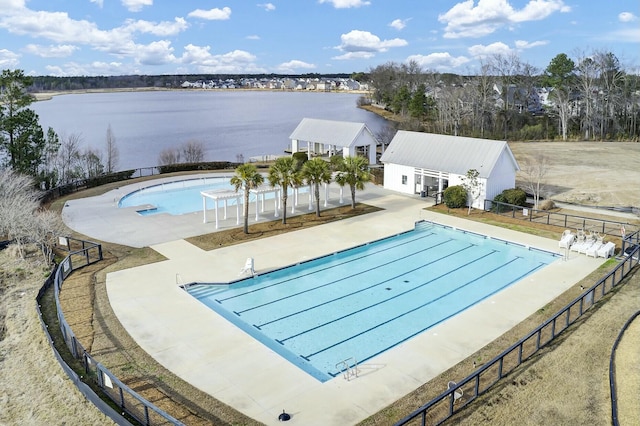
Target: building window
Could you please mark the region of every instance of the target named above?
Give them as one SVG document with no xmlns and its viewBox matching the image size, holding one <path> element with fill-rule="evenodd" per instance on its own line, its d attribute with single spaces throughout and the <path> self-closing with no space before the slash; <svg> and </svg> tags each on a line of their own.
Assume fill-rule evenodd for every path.
<svg viewBox="0 0 640 426">
<path fill-rule="evenodd" d="M 405 185 L 407 184 L 407 177 L 406 175 L 402 175 L 402 184 Z"/>
</svg>

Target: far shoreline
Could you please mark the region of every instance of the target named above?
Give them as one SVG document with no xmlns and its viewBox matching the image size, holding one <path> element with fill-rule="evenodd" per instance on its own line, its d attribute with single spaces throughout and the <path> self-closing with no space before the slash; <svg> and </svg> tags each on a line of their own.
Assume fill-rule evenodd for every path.
<svg viewBox="0 0 640 426">
<path fill-rule="evenodd" d="M 50 100 L 55 96 L 79 94 L 117 93 L 132 92 L 145 92 L 168 91 L 209 91 L 213 92 L 230 91 L 274 92 L 303 93 L 339 93 L 359 95 L 366 95 L 371 93 L 367 91 L 328 91 L 306 90 L 261 89 L 257 88 L 240 88 L 228 89 L 214 88 L 210 89 L 196 88 L 174 88 L 152 87 L 142 87 L 138 88 L 114 88 L 92 89 L 76 89 L 65 91 L 43 91 L 30 93 L 35 97 L 36 101 L 45 101 Z"/>
</svg>

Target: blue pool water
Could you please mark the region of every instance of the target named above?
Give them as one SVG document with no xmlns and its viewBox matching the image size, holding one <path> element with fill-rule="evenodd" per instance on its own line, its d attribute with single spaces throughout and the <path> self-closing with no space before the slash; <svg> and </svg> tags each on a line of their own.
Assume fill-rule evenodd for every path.
<svg viewBox="0 0 640 426">
<path fill-rule="evenodd" d="M 418 222 L 415 230 L 226 285 L 194 284 L 186 286 L 188 293 L 320 381 L 325 381 L 341 373 L 339 362 L 352 356 L 359 364 L 425 331 L 552 262 L 557 258 L 555 254 L 427 222 Z"/>
<path fill-rule="evenodd" d="M 128 194 L 121 198 L 118 204 L 118 208 L 139 207 L 136 211 L 141 215 L 151 215 L 163 213 L 174 215 L 178 215 L 202 211 L 203 205 L 201 191 L 218 190 L 236 190 L 230 183 L 230 176 L 210 177 L 184 180 L 158 184 L 143 188 Z M 226 204 L 234 207 L 236 203 L 234 199 L 229 199 Z M 207 200 L 208 209 L 213 208 L 215 201 Z M 255 195 L 251 194 L 248 202 L 255 202 Z M 299 188 L 300 193 L 307 193 L 307 187 Z M 265 199 L 273 198 L 273 193 L 267 193 Z M 242 203 L 242 190 L 238 191 L 239 195 Z"/>
<path fill-rule="evenodd" d="M 118 204 L 118 208 L 133 207 L 140 207 L 138 213 L 142 215 L 149 215 L 163 213 L 174 215 L 184 214 L 198 211 L 202 211 L 202 198 L 201 191 L 226 189 L 233 191 L 234 187 L 230 184 L 230 177 L 215 177 L 184 180 L 149 186 L 128 194 L 121 198 Z M 235 206 L 235 200 L 231 199 L 227 203 Z"/>
</svg>

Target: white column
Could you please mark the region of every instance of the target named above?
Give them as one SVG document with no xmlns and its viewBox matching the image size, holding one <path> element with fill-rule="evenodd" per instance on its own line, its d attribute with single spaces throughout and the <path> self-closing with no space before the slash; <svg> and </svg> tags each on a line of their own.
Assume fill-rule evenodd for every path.
<svg viewBox="0 0 640 426">
<path fill-rule="evenodd" d="M 343 192 L 344 186 L 340 186 L 340 190 L 339 203 L 342 204 L 344 203 L 343 198 Z"/>
<path fill-rule="evenodd" d="M 261 213 L 264 213 L 265 209 L 265 193 L 262 193 L 260 194 L 261 198 Z"/>
<path fill-rule="evenodd" d="M 236 214 L 237 222 L 236 220 L 236 225 L 239 225 L 240 223 L 240 206 L 241 202 L 240 197 L 237 197 L 236 200 L 236 210 L 237 210 Z"/>
<path fill-rule="evenodd" d="M 218 211 L 218 201 L 219 200 L 215 199 L 215 229 L 217 229 L 219 228 Z"/>
<path fill-rule="evenodd" d="M 223 217 L 226 221 L 227 217 L 227 208 L 228 202 L 227 198 L 224 198 L 224 217 Z M 218 202 L 217 198 L 216 201 L 216 207 L 218 203 Z"/>
<path fill-rule="evenodd" d="M 280 197 L 278 196 L 279 192 L 279 191 L 277 188 L 274 192 L 274 211 L 275 209 L 274 217 L 277 218 L 279 217 L 279 201 Z"/>
<path fill-rule="evenodd" d="M 293 197 L 294 199 L 292 204 L 291 213 L 294 214 L 295 212 L 295 208 L 297 204 L 298 200 L 298 189 L 296 186 L 293 190 Z"/>
<path fill-rule="evenodd" d="M 207 224 L 206 223 L 206 198 L 203 194 L 202 198 L 203 200 L 203 223 Z"/>
<path fill-rule="evenodd" d="M 310 184 L 308 187 L 309 197 L 309 201 L 308 210 L 311 211 L 313 210 L 313 198 L 314 190 L 313 192 Z"/>
<path fill-rule="evenodd" d="M 325 196 L 324 207 L 326 207 L 328 206 L 329 190 L 329 184 L 327 183 L 325 183 Z"/>
<path fill-rule="evenodd" d="M 259 196 L 260 195 L 256 194 L 255 207 L 255 220 L 256 222 L 259 221 Z"/>
</svg>

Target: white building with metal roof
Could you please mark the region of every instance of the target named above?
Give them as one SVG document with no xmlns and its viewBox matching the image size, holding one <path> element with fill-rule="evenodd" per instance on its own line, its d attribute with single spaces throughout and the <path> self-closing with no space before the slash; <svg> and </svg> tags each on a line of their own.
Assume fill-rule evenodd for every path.
<svg viewBox="0 0 640 426">
<path fill-rule="evenodd" d="M 469 170 L 476 169 L 479 173 L 480 195 L 473 203 L 474 208 L 484 208 L 484 199 L 492 199 L 506 189 L 514 188 L 516 172 L 520 170 L 517 162 L 506 141 L 500 141 L 406 131 L 398 131 L 380 159 L 384 166 L 384 188 L 408 194 L 420 194 L 424 196 L 432 196 L 450 186 L 461 185 Z"/>
<path fill-rule="evenodd" d="M 342 151 L 343 157 L 362 155 L 369 159 L 369 164 L 376 164 L 376 153 L 377 141 L 370 129 L 363 123 L 303 118 L 290 136 L 292 153 L 298 152 L 307 152 L 308 157 L 324 155 L 335 155 Z M 306 151 L 304 146 L 306 142 Z"/>
</svg>

